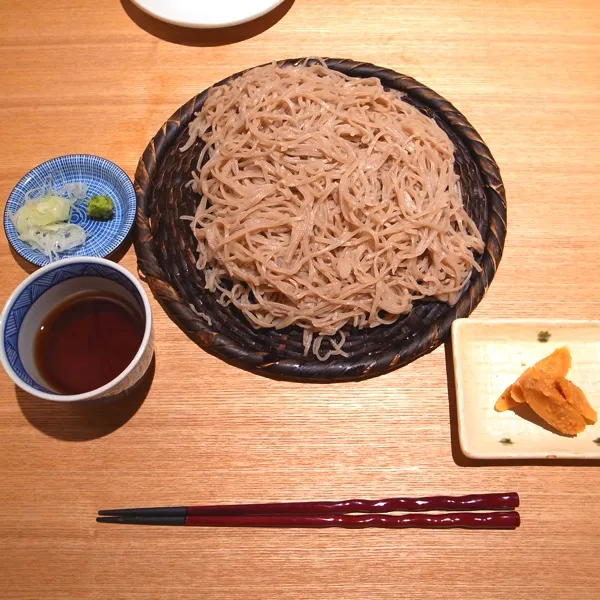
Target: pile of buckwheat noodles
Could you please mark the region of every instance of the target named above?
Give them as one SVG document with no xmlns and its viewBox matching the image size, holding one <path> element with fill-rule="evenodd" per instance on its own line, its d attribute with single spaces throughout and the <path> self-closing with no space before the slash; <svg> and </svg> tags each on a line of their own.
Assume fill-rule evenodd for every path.
<svg viewBox="0 0 600 600">
<path fill-rule="evenodd" d="M 428 298 L 454 303 L 477 264 L 472 253 L 483 251 L 482 237 L 463 207 L 458 177 L 454 170 L 454 146 L 443 130 L 432 120 L 401 99 L 398 93 L 384 90 L 378 78 L 352 78 L 320 65 L 279 68 L 275 65 L 252 69 L 238 78 L 211 89 L 203 106 L 189 126 L 190 137 L 184 151 L 200 137 L 205 143 L 191 185 L 202 196 L 191 224 L 198 242 L 197 268 L 205 272 L 206 288 L 219 294 L 222 305 L 234 304 L 255 328 L 283 328 L 294 324 L 304 329 L 304 350 L 325 361 L 332 354 L 345 355 L 343 325 L 363 328 L 392 323 L 401 315 L 410 311 L 414 300 Z M 324 337 L 329 335 L 331 350 L 319 350 Z"/>
</svg>

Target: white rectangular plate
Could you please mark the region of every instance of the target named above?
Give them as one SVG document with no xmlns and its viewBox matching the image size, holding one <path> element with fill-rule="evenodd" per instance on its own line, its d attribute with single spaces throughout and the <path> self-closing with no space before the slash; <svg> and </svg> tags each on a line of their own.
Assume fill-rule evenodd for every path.
<svg viewBox="0 0 600 600">
<path fill-rule="evenodd" d="M 575 437 L 561 436 L 517 415 L 511 410 L 499 413 L 494 410 L 494 404 L 503 391 L 520 376 L 525 369 L 561 346 L 568 346 L 572 356 L 572 368 L 566 376 L 583 390 L 592 406 L 600 413 L 600 321 L 538 320 L 492 320 L 458 319 L 452 325 L 452 341 L 460 446 L 466 456 L 477 459 L 567 458 L 572 459 L 600 459 L 600 422 L 587 426 L 584 432 Z M 546 343 L 538 342 L 538 333 L 546 331 L 551 335 Z"/>
</svg>

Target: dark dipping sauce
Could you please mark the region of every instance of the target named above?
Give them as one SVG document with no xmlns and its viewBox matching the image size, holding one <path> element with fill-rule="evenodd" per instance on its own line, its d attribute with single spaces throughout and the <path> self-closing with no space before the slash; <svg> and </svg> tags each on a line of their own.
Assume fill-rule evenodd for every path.
<svg viewBox="0 0 600 600">
<path fill-rule="evenodd" d="M 36 336 L 34 343 L 34 358 L 37 369 L 48 386 L 55 392 L 67 395 L 85 393 L 103 386 L 121 374 L 131 362 L 140 347 L 145 327 L 144 319 L 137 308 L 117 295 L 102 291 L 90 291 L 73 295 L 65 300 L 46 316 Z"/>
</svg>

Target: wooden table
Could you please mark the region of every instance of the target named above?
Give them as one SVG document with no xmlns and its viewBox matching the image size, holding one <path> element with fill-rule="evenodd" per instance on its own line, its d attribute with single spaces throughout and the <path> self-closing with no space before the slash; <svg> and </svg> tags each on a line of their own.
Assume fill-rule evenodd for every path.
<svg viewBox="0 0 600 600">
<path fill-rule="evenodd" d="M 116 407 L 64 407 L 39 401 L 15 389 L 5 374 L 0 374 L 0 591 L 2 599 L 326 599 L 600 599 L 600 469 L 598 465 L 472 465 L 458 454 L 448 394 L 444 348 L 392 374 L 361 383 L 324 386 L 283 383 L 245 373 L 216 360 L 193 345 L 153 301 L 157 341 L 156 369 L 148 395 Z M 29 168 L 52 156 L 74 152 L 94 153 L 112 159 L 133 176 L 141 151 L 166 118 L 197 91 L 237 70 L 273 59 L 309 55 L 341 56 L 373 62 L 414 76 L 453 102 L 482 134 L 502 169 L 509 202 L 509 229 L 503 261 L 493 285 L 473 316 L 600 318 L 600 277 L 598 273 L 600 126 L 600 4 L 595 0 L 475 0 L 441 1 L 295 0 L 254 23 L 224 31 L 187 31 L 158 23 L 137 10 L 128 0 L 0 2 L 0 195 L 5 199 L 16 182 Z M 516 532 L 341 530 L 194 530 L 99 526 L 93 519 L 101 507 L 408 495 L 514 490 L 521 492 L 523 526 Z M 0 236 L 1 303 L 26 275 Z M 135 271 L 132 248 L 121 263 Z"/>
</svg>

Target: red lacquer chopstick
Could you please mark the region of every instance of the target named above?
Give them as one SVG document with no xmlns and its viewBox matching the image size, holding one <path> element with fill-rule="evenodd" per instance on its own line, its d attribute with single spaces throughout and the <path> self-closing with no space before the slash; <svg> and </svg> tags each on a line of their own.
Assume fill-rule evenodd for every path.
<svg viewBox="0 0 600 600">
<path fill-rule="evenodd" d="M 168 516 L 102 516 L 97 518 L 97 522 L 142 525 L 171 525 L 205 527 L 244 527 L 267 528 L 328 528 L 332 527 L 356 529 L 363 528 L 384 528 L 395 529 L 416 528 L 439 529 L 459 528 L 474 529 L 516 529 L 520 524 L 520 517 L 517 511 L 479 513 L 462 512 L 441 514 L 431 514 L 417 513 L 401 515 L 376 514 L 364 515 L 345 514 L 335 515 L 328 514 L 320 515 L 240 515 L 218 516 L 190 516 L 186 517 Z"/>
<path fill-rule="evenodd" d="M 213 527 L 242 527 L 319 528 L 333 527 L 352 528 L 456 528 L 483 529 L 514 529 L 520 525 L 519 513 L 510 510 L 519 506 L 519 494 L 512 493 L 457 496 L 440 496 L 413 498 L 392 498 L 380 500 L 357 499 L 337 501 L 296 502 L 280 503 L 163 507 L 101 510 L 97 521 L 103 523 Z M 389 515 L 381 512 L 413 511 L 419 514 Z M 462 511 L 443 514 L 423 514 L 423 511 L 445 511 Z M 475 513 L 467 510 L 493 510 L 506 512 Z M 373 513 L 369 514 L 351 514 L 347 513 Z"/>
<path fill-rule="evenodd" d="M 204 516 L 293 515 L 364 513 L 407 512 L 442 511 L 507 510 L 519 507 L 519 495 L 515 492 L 509 493 L 494 493 L 458 496 L 437 496 L 412 498 L 402 497 L 377 500 L 354 499 L 339 501 L 319 501 L 227 505 L 187 506 L 99 510 L 99 515 L 104 516 L 173 517 Z"/>
</svg>

